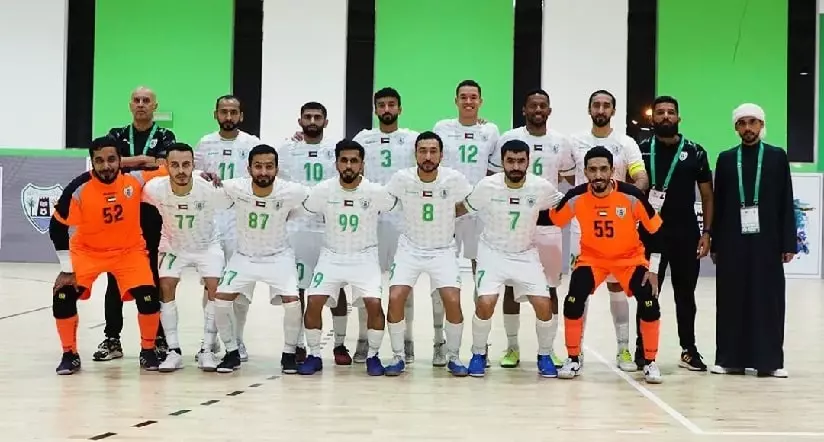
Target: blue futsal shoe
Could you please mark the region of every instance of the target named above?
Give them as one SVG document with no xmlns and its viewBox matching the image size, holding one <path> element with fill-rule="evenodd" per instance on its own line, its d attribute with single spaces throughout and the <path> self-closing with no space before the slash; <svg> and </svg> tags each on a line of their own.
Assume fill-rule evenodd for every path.
<svg viewBox="0 0 824 442">
<path fill-rule="evenodd" d="M 366 362 L 367 374 L 370 376 L 382 376 L 385 374 L 385 370 L 378 356 L 376 355 L 371 357 L 367 358 Z"/>
<path fill-rule="evenodd" d="M 323 370 L 323 364 L 321 358 L 316 356 L 310 355 L 305 359 L 304 363 L 298 366 L 297 372 L 302 375 L 312 375 L 318 372 Z"/>
<path fill-rule="evenodd" d="M 538 355 L 537 364 L 539 374 L 543 377 L 550 378 L 554 378 L 558 377 L 558 373 L 553 360 L 550 355 Z"/>
<path fill-rule="evenodd" d="M 477 354 L 473 354 L 469 364 L 468 370 L 468 374 L 473 377 L 483 377 L 485 374 L 487 359 L 485 355 Z"/>
<path fill-rule="evenodd" d="M 467 367 L 464 366 L 459 359 L 455 358 L 455 359 L 449 361 L 447 365 L 448 370 L 453 376 L 458 377 L 466 377 L 469 373 Z"/>
<path fill-rule="evenodd" d="M 384 372 L 385 376 L 398 376 L 405 371 L 405 360 L 399 356 L 396 355 L 393 359 L 391 364 L 385 367 Z"/>
</svg>

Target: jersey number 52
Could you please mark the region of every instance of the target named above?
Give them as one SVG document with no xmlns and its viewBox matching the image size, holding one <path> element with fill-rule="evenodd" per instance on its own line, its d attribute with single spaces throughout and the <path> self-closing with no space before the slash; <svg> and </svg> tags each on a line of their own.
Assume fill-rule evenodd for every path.
<svg viewBox="0 0 824 442">
<path fill-rule="evenodd" d="M 110 224 L 114 222 L 118 222 L 123 220 L 123 208 L 119 203 L 110 207 L 106 207 L 102 209 L 103 220 L 105 224 Z"/>
</svg>

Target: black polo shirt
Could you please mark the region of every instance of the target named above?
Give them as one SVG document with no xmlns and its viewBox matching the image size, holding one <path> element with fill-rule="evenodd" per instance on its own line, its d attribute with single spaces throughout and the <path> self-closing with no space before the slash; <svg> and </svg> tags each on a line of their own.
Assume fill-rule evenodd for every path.
<svg viewBox="0 0 824 442">
<path fill-rule="evenodd" d="M 151 127 L 145 131 L 141 131 L 134 129 L 133 134 L 134 146 L 129 146 L 131 125 L 126 125 L 128 126 L 109 129 L 109 136 L 121 141 L 120 153 L 121 157 L 132 157 L 141 155 L 145 155 L 156 158 L 165 158 L 166 156 L 168 147 L 176 142 L 175 134 L 170 130 L 159 126 L 158 125 L 150 141 L 148 138 L 152 131 Z M 125 173 L 130 170 L 124 170 Z"/>
<path fill-rule="evenodd" d="M 684 139 L 684 146 L 676 161 L 674 170 L 666 192 L 666 197 L 660 213 L 665 231 L 670 231 L 674 229 L 680 231 L 698 231 L 698 223 L 694 207 L 696 200 L 697 184 L 712 181 L 712 175 L 706 152 L 700 145 L 688 139 Z M 679 133 L 679 143 L 669 144 L 656 140 L 655 147 L 655 178 L 652 177 L 651 154 L 651 137 L 640 142 L 639 146 L 647 171 L 650 176 L 650 189 L 654 188 L 659 191 L 663 191 L 664 182 L 675 157 L 682 135 Z"/>
</svg>

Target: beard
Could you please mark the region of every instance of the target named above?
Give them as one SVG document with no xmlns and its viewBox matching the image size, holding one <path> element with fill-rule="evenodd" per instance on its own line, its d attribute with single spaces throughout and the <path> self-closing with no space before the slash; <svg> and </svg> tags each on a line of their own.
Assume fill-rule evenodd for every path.
<svg viewBox="0 0 824 442">
<path fill-rule="evenodd" d="M 219 127 L 220 125 L 221 130 L 229 132 L 230 131 L 234 131 L 238 126 L 238 124 L 230 120 L 229 121 L 219 122 Z"/>
<path fill-rule="evenodd" d="M 744 144 L 752 144 L 756 141 L 758 140 L 758 134 L 755 133 L 750 131 L 746 131 L 743 135 L 740 135 L 741 138 Z"/>
<path fill-rule="evenodd" d="M 324 129 L 319 126 L 315 125 L 309 125 L 307 126 L 302 126 L 302 130 L 305 135 L 312 138 L 316 138 L 322 135 Z"/>
<path fill-rule="evenodd" d="M 591 181 L 591 185 L 593 190 L 596 192 L 601 192 L 605 191 L 607 187 L 608 181 L 604 179 L 598 179 L 600 180 L 595 180 Z"/>
<path fill-rule="evenodd" d="M 431 161 L 426 161 L 422 163 L 417 163 L 418 168 L 421 170 L 426 173 L 430 173 L 437 169 L 439 165 Z"/>
<path fill-rule="evenodd" d="M 359 174 L 351 170 L 346 170 L 342 172 L 341 171 L 340 176 L 341 180 L 346 184 L 350 184 L 352 183 L 358 178 Z"/>
<path fill-rule="evenodd" d="M 593 124 L 597 127 L 604 127 L 610 124 L 610 118 L 604 115 L 593 115 L 591 117 Z"/>
<path fill-rule="evenodd" d="M 399 115 L 392 114 L 388 112 L 385 113 L 379 116 L 379 120 L 385 125 L 390 125 L 394 123 L 398 120 L 399 116 Z"/>
<path fill-rule="evenodd" d="M 532 115 L 528 115 L 526 119 L 531 125 L 536 126 L 541 126 L 547 123 L 547 117 L 541 114 L 534 114 Z"/>
<path fill-rule="evenodd" d="M 183 174 L 179 174 L 174 176 L 174 181 L 176 185 L 181 186 L 185 186 L 189 184 L 191 180 L 191 176 L 190 176 Z"/>
<path fill-rule="evenodd" d="M 513 170 L 509 171 L 505 171 L 505 175 L 508 180 L 514 183 L 518 183 L 522 181 L 526 175 L 524 171 L 516 170 Z"/>
<path fill-rule="evenodd" d="M 659 123 L 653 123 L 653 130 L 656 136 L 665 138 L 669 138 L 674 136 L 678 134 L 679 127 L 677 123 L 665 123 L 667 124 Z"/>
<path fill-rule="evenodd" d="M 118 175 L 120 169 L 116 169 L 99 171 L 93 169 L 93 172 L 97 179 L 105 184 L 110 184 L 114 182 Z"/>
<path fill-rule="evenodd" d="M 256 176 L 254 177 L 253 178 L 253 183 L 257 186 L 262 188 L 266 188 L 271 186 L 273 183 L 275 178 L 274 177 L 264 176 Z"/>
</svg>

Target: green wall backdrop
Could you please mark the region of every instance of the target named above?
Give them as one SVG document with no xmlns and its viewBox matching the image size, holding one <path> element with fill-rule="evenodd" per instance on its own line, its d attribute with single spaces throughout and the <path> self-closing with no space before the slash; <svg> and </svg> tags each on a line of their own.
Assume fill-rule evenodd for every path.
<svg viewBox="0 0 824 442">
<path fill-rule="evenodd" d="M 484 102 L 481 112 L 482 117 L 497 124 L 502 131 L 510 129 L 512 108 L 514 13 L 511 0 L 483 0 L 483 7 L 479 7 L 477 0 L 418 0 L 414 1 L 376 0 L 375 61 L 375 89 L 390 86 L 400 91 L 403 102 L 402 126 L 418 130 L 430 130 L 438 119 L 457 117 L 457 111 L 454 101 L 456 85 L 464 79 L 474 79 L 481 85 Z"/>
<path fill-rule="evenodd" d="M 718 153 L 740 142 L 732 125 L 732 110 L 741 103 L 752 102 L 763 106 L 767 117 L 767 141 L 786 148 L 787 76 L 787 33 L 788 13 L 786 1 L 758 0 L 658 0 L 657 94 L 673 95 L 678 98 L 682 114 L 681 129 L 708 150 L 713 165 Z"/>
<path fill-rule="evenodd" d="M 232 69 L 234 6 L 233 0 L 143 0 L 139 1 L 97 0 L 95 18 L 94 89 L 93 131 L 96 137 L 105 134 L 109 128 L 128 124 L 132 120 L 128 108 L 130 92 L 136 87 L 142 85 L 152 88 L 158 96 L 158 112 L 172 112 L 174 121 L 168 125 L 182 142 L 196 143 L 203 134 L 216 129 L 212 114 L 216 97 L 230 92 L 232 87 Z"/>
</svg>

